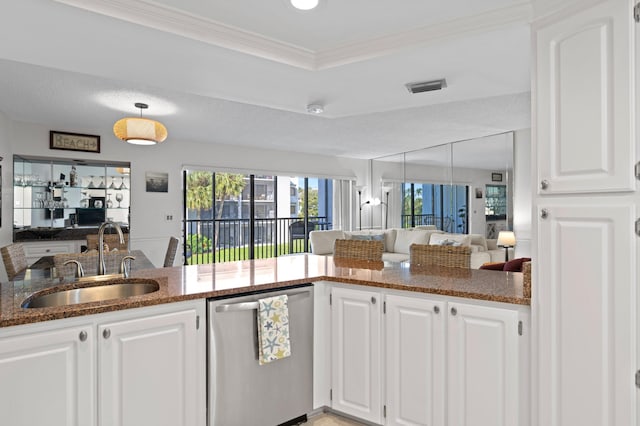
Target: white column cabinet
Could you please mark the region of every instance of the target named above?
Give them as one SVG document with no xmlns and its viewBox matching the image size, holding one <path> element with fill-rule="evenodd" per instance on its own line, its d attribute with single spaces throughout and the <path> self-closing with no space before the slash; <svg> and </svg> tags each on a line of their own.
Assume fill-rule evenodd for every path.
<svg viewBox="0 0 640 426">
<path fill-rule="evenodd" d="M 96 404 L 94 355 L 95 339 L 91 323 L 67 328 L 30 329 L 27 333 L 0 338 L 0 423 L 5 425 L 20 426 L 44 425 L 53 426 L 82 426 L 95 424 Z"/>
<path fill-rule="evenodd" d="M 196 333 L 196 310 L 186 310 L 178 312 L 103 324 L 98 327 L 98 354 L 100 360 L 98 374 L 100 400 L 99 425 L 104 426 L 147 425 L 186 426 L 196 424 L 198 406 L 197 402 Z"/>
<path fill-rule="evenodd" d="M 505 426 L 518 425 L 520 412 L 519 381 L 519 356 L 518 311 L 459 303 L 448 303 L 448 426 Z"/>
<path fill-rule="evenodd" d="M 445 424 L 446 389 L 445 384 L 445 367 L 446 342 L 445 337 L 446 315 L 446 303 L 417 297 L 390 295 L 386 295 L 386 302 L 386 408 L 386 425 L 409 425 L 432 426 Z"/>
<path fill-rule="evenodd" d="M 382 301 L 380 292 L 339 288 L 333 288 L 332 296 L 332 409 L 375 423 L 382 423 L 382 392 L 381 381 L 382 377 L 381 360 L 381 327 Z"/>
<path fill-rule="evenodd" d="M 637 81 L 636 25 L 633 18 L 634 0 L 603 0 L 545 17 L 532 25 L 535 46 L 533 108 L 533 138 L 538 185 L 534 209 L 537 240 L 533 258 L 532 306 L 537 337 L 534 421 L 538 426 L 612 426 L 637 424 L 635 386 L 637 327 L 637 273 L 638 239 L 634 232 L 634 222 L 638 215 L 638 197 L 634 166 L 638 158 L 638 142 L 636 133 Z"/>
</svg>

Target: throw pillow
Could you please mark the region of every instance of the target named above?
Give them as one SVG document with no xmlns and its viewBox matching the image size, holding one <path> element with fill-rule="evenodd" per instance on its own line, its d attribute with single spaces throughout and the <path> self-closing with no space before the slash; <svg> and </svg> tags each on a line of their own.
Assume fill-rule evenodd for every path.
<svg viewBox="0 0 640 426">
<path fill-rule="evenodd" d="M 522 264 L 531 260 L 531 258 L 517 258 L 506 262 L 503 268 L 503 271 L 516 272 L 521 272 L 522 270 Z"/>
<path fill-rule="evenodd" d="M 429 243 L 431 245 L 445 245 L 466 246 L 470 246 L 471 238 L 469 235 L 463 234 L 437 234 L 435 233 L 430 236 Z"/>
<path fill-rule="evenodd" d="M 396 230 L 396 236 L 393 253 L 409 254 L 411 244 L 427 244 L 429 240 L 429 235 L 434 231 L 419 230 L 401 229 Z"/>
<path fill-rule="evenodd" d="M 503 271 L 503 268 L 505 264 L 505 262 L 489 262 L 482 264 L 479 269 L 488 270 Z"/>
</svg>

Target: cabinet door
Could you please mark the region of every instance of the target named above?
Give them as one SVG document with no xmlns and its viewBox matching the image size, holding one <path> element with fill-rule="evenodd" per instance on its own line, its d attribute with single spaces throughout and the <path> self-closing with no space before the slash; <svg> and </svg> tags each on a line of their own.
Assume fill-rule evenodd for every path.
<svg viewBox="0 0 640 426">
<path fill-rule="evenodd" d="M 537 279 L 533 291 L 537 299 L 539 344 L 538 348 L 539 424 L 553 426 L 575 425 L 588 426 L 615 426 L 632 424 L 635 393 L 632 376 L 636 368 L 632 355 L 634 351 L 634 322 L 636 237 L 633 232 L 634 208 L 624 197 L 598 200 L 584 199 L 542 204 L 538 208 L 546 210 L 546 218 L 538 218 L 538 262 L 533 263 Z"/>
<path fill-rule="evenodd" d="M 513 310 L 456 303 L 448 303 L 449 346 L 448 363 L 449 391 L 448 409 L 450 426 L 511 426 L 519 424 L 519 391 L 518 312 Z"/>
<path fill-rule="evenodd" d="M 197 391 L 196 310 L 188 310 L 179 312 L 104 324 L 98 327 L 99 381 L 100 406 L 99 417 L 101 426 L 136 426 L 140 425 L 169 426 L 194 426 L 197 421 Z"/>
<path fill-rule="evenodd" d="M 374 423 L 381 423 L 381 309 L 382 303 L 380 293 L 362 290 L 334 288 L 332 294 L 332 408 Z"/>
<path fill-rule="evenodd" d="M 95 424 L 95 382 L 94 349 L 95 341 L 91 325 L 55 330 L 37 332 L 0 339 L 0 421 L 3 425 L 20 426 L 44 425 L 51 426 L 82 426 Z"/>
<path fill-rule="evenodd" d="M 387 425 L 406 425 L 443 426 L 445 417 L 445 311 L 446 303 L 411 297 L 388 295 L 386 299 L 386 375 Z"/>
<path fill-rule="evenodd" d="M 541 193 L 574 193 L 616 191 L 632 191 L 636 188 L 632 170 L 636 158 L 634 146 L 631 139 L 634 107 L 632 38 L 633 32 L 632 6 L 630 1 L 611 0 L 572 15 L 534 26 L 534 38 L 536 47 L 534 127 L 537 141 L 538 162 L 537 167 Z"/>
</svg>

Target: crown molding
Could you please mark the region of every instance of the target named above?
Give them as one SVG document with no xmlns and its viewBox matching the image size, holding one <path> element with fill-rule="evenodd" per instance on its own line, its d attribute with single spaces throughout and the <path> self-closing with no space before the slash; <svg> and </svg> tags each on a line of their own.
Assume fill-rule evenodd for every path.
<svg viewBox="0 0 640 426">
<path fill-rule="evenodd" d="M 313 51 L 231 26 L 226 24 L 194 15 L 178 9 L 143 0 L 52 0 L 57 2 L 132 23 L 196 40 L 212 45 L 232 50 L 304 69 L 311 70 L 315 69 L 315 55 Z"/>
<path fill-rule="evenodd" d="M 316 52 L 317 69 L 324 69 L 375 58 L 404 50 L 411 47 L 428 45 L 449 39 L 472 35 L 499 29 L 515 24 L 527 23 L 531 21 L 533 13 L 531 3 L 527 0 L 516 5 L 483 13 L 420 28 L 397 34 L 367 40 L 363 42 L 354 43 L 329 50 Z"/>
<path fill-rule="evenodd" d="M 530 0 L 525 0 L 515 5 L 471 16 L 387 36 L 379 37 L 320 51 L 315 51 L 267 37 L 216 21 L 200 17 L 174 8 L 144 0 L 52 0 L 57 2 L 129 22 L 203 42 L 212 45 L 308 70 L 322 70 L 388 55 L 411 47 L 427 45 L 449 39 L 471 35 L 507 27 L 511 25 L 531 22 L 533 15 L 532 6 Z"/>
</svg>

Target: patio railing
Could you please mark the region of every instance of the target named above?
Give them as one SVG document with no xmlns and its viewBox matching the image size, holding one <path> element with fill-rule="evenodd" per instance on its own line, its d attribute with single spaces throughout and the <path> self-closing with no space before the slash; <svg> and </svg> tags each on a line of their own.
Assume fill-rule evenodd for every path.
<svg viewBox="0 0 640 426">
<path fill-rule="evenodd" d="M 308 238 L 310 231 L 332 229 L 326 217 L 309 217 L 307 221 L 301 218 L 271 218 L 253 219 L 253 225 L 250 219 L 191 219 L 184 222 L 185 245 L 184 249 L 186 264 L 201 264 L 274 257 L 294 253 L 301 253 L 310 251 Z"/>
<path fill-rule="evenodd" d="M 442 230 L 446 232 L 455 232 L 451 229 L 455 224 L 451 217 L 441 217 L 431 214 L 423 214 L 419 215 L 402 215 L 402 228 L 409 228 L 417 226 L 431 225 L 435 225 L 437 229 Z"/>
</svg>

